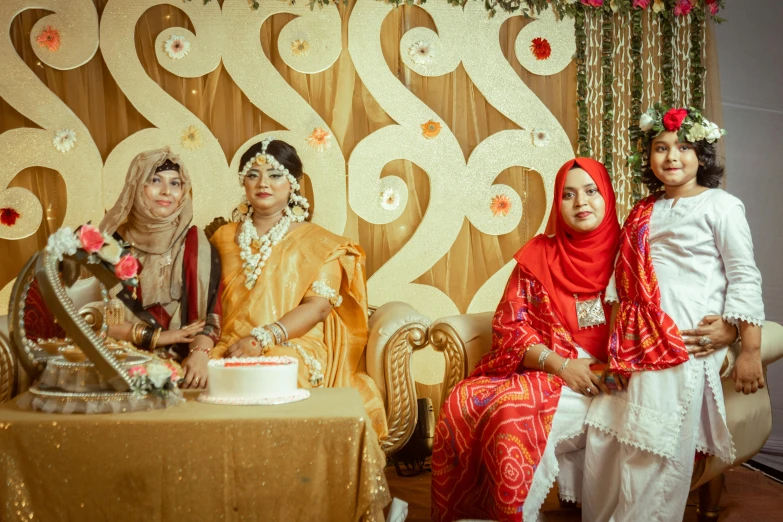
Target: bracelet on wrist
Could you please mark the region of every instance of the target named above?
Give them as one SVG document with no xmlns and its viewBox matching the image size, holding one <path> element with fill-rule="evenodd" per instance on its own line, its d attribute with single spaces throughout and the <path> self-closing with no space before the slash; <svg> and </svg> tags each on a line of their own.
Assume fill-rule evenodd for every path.
<svg viewBox="0 0 783 522">
<path fill-rule="evenodd" d="M 559 376 L 560 376 L 567 366 L 570 361 L 570 359 L 568 358 L 566 358 L 561 367 L 557 370 L 556 375 Z"/>
</svg>

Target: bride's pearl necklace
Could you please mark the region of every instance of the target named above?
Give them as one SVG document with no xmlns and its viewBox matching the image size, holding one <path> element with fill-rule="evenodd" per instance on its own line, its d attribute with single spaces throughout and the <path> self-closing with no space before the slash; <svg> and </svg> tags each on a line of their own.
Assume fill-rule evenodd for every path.
<svg viewBox="0 0 783 522">
<path fill-rule="evenodd" d="M 272 248 L 282 240 L 288 231 L 294 219 L 286 213 L 275 226 L 260 238 L 253 222 L 251 213 L 244 218 L 238 240 L 243 267 L 246 277 L 245 285 L 247 289 L 252 289 L 261 273 L 272 251 Z M 253 253 L 251 248 L 258 248 L 258 253 Z"/>
</svg>

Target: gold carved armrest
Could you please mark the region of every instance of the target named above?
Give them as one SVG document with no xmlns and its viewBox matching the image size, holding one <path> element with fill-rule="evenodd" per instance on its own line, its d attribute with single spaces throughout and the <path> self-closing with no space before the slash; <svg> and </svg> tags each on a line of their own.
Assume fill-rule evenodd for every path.
<svg viewBox="0 0 783 522">
<path fill-rule="evenodd" d="M 441 400 L 445 401 L 452 389 L 471 372 L 483 355 L 491 350 L 492 338 L 492 327 L 493 311 L 483 313 L 467 314 L 442 318 L 435 321 L 430 328 L 429 335 L 430 342 L 435 350 L 443 352 L 445 360 L 445 367 L 444 380 L 442 386 Z"/>
<path fill-rule="evenodd" d="M 389 434 L 380 444 L 388 456 L 402 447 L 412 436 L 418 414 L 415 386 L 411 364 L 411 356 L 413 352 L 426 346 L 430 320 L 405 302 L 390 302 L 374 310 L 370 318 L 370 329 L 366 354 L 368 373 L 378 386 L 384 398 Z"/>
<path fill-rule="evenodd" d="M 18 372 L 18 365 L 16 356 L 11 346 L 10 341 L 7 335 L 4 331 L 0 331 L 0 403 L 6 402 L 15 396 L 17 390 Z M 0 329 L 5 330 L 4 325 Z"/>
</svg>

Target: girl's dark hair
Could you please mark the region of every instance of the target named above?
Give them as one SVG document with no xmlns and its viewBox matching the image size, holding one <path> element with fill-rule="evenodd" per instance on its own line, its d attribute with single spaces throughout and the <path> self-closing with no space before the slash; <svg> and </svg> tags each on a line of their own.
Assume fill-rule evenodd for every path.
<svg viewBox="0 0 783 522">
<path fill-rule="evenodd" d="M 718 188 L 722 179 L 724 174 L 724 167 L 718 163 L 717 155 L 714 143 L 709 143 L 704 140 L 701 140 L 691 143 L 698 157 L 699 165 L 696 176 L 697 184 L 709 188 Z M 650 193 L 658 192 L 664 185 L 654 174 L 650 166 L 650 156 L 653 140 L 651 140 L 650 145 L 644 158 L 641 177 L 642 181 L 647 187 Z"/>
<path fill-rule="evenodd" d="M 300 182 L 303 172 L 303 164 L 294 147 L 283 141 L 279 140 L 272 140 L 266 148 L 266 153 L 271 155 Z M 254 158 L 256 154 L 261 153 L 262 149 L 262 142 L 258 142 L 250 147 L 241 157 L 239 165 L 239 173 L 243 170 L 245 164 Z"/>
</svg>

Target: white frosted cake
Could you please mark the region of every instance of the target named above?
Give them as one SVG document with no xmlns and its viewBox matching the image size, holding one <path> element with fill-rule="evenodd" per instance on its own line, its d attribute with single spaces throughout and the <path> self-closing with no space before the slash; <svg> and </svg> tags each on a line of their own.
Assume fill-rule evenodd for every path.
<svg viewBox="0 0 783 522">
<path fill-rule="evenodd" d="M 298 389 L 297 379 L 298 375 L 298 359 L 289 356 L 233 358 L 208 361 L 208 392 L 199 397 L 200 401 L 218 404 L 277 404 L 301 400 L 309 396 L 309 391 Z"/>
</svg>

